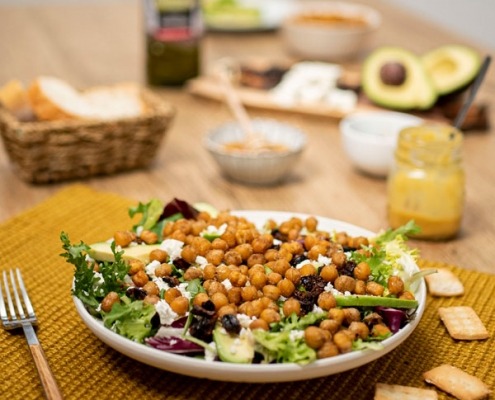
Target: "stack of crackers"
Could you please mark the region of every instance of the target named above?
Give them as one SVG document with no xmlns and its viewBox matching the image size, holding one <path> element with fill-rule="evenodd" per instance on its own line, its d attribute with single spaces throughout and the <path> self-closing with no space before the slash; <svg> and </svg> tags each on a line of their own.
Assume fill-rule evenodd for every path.
<svg viewBox="0 0 495 400">
<path fill-rule="evenodd" d="M 426 382 L 433 385 L 460 400 L 478 400 L 488 398 L 491 392 L 490 388 L 478 378 L 454 366 L 448 364 L 444 364 L 423 373 L 423 377 Z M 474 309 L 468 306 L 460 305 L 458 306 L 442 307 L 438 309 L 439 316 L 451 337 L 456 340 L 468 341 L 488 339 L 489 333 Z M 438 394 L 435 390 L 398 385 L 377 383 L 374 400 L 431 400 L 438 399 Z M 448 269 L 437 269 L 436 272 L 425 277 L 428 287 L 429 294 L 436 297 L 449 297 L 462 296 L 464 292 L 464 286 L 457 276 Z"/>
</svg>

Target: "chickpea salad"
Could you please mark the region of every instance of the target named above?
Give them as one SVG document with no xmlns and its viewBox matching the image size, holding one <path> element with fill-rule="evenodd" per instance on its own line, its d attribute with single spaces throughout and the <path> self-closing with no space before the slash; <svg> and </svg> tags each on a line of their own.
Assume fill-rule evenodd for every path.
<svg viewBox="0 0 495 400">
<path fill-rule="evenodd" d="M 407 235 L 418 232 L 413 221 L 396 230 L 387 230 L 373 237 L 352 236 L 345 232 L 319 230 L 318 218 L 294 216 L 283 221 L 268 218 L 261 228 L 244 217 L 228 211 L 219 212 L 205 203 L 192 205 L 177 198 L 166 204 L 158 199 L 129 208 L 129 217 L 138 222 L 127 231 L 116 231 L 110 240 L 89 245 L 83 242 L 72 243 L 65 231 L 60 234 L 65 260 L 75 267 L 72 293 L 92 316 L 102 320 L 105 327 L 128 339 L 162 351 L 212 361 L 236 363 L 296 363 L 302 365 L 321 359 L 358 350 L 383 348 L 381 342 L 397 333 L 414 318 L 418 303 L 414 294 L 424 272 L 419 272 L 416 265 L 417 252 L 406 245 Z"/>
</svg>

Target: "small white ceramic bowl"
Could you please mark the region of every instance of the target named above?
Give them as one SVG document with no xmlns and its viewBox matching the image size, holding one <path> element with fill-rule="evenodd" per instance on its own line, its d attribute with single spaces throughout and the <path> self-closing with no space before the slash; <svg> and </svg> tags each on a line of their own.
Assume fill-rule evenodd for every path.
<svg viewBox="0 0 495 400">
<path fill-rule="evenodd" d="M 399 133 L 404 127 L 419 125 L 424 122 L 422 119 L 409 114 L 387 111 L 365 111 L 353 113 L 349 115 L 342 120 L 339 125 L 341 134 L 343 147 L 347 155 L 353 164 L 360 170 L 376 177 L 386 177 L 393 163 L 395 150 Z"/>
<path fill-rule="evenodd" d="M 303 1 L 283 22 L 281 28 L 282 38 L 289 52 L 298 57 L 311 60 L 332 61 L 336 62 L 355 58 L 363 51 L 373 32 L 377 30 L 381 24 L 381 16 L 379 12 L 370 7 L 353 3 L 329 1 Z M 360 18 L 365 22 L 361 25 L 345 26 L 341 24 L 329 22 L 300 22 L 299 17 L 305 15 L 314 15 L 320 17 L 324 15 L 338 15 L 349 18 Z"/>
<path fill-rule="evenodd" d="M 286 146 L 289 150 L 285 152 L 264 152 L 257 154 L 225 150 L 225 143 L 244 141 L 244 134 L 237 122 L 230 122 L 222 125 L 208 133 L 205 138 L 204 144 L 217 163 L 223 174 L 229 178 L 243 183 L 255 185 L 269 185 L 278 183 L 285 179 L 298 162 L 306 143 L 306 135 L 298 129 L 290 125 L 273 120 L 272 119 L 252 119 L 253 129 L 263 134 L 266 140 L 272 143 Z"/>
</svg>

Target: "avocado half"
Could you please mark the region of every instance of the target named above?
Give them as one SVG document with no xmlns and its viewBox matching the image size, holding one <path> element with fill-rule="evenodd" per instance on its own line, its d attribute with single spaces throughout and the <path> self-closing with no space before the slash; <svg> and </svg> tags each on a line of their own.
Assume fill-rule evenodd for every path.
<svg viewBox="0 0 495 400">
<path fill-rule="evenodd" d="M 426 72 L 420 58 L 410 51 L 399 47 L 386 47 L 379 47 L 367 57 L 363 65 L 362 76 L 362 89 L 366 96 L 374 103 L 383 107 L 399 110 L 428 109 L 432 107 L 437 99 L 437 93 L 432 83 L 430 78 Z M 399 67 L 402 77 L 389 79 L 385 77 L 383 71 L 390 65 L 394 65 Z"/>
<path fill-rule="evenodd" d="M 441 96 L 447 95 L 462 89 L 470 85 L 478 73 L 482 63 L 481 56 L 473 49 L 469 47 L 461 45 L 446 45 L 434 49 L 426 53 L 421 57 L 421 61 L 424 67 L 431 79 L 433 86 L 437 93 Z"/>
</svg>

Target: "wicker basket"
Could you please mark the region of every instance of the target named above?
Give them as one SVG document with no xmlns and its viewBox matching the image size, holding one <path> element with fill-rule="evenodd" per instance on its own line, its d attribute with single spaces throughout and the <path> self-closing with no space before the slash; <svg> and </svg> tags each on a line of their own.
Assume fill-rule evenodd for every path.
<svg viewBox="0 0 495 400">
<path fill-rule="evenodd" d="M 33 183 L 46 183 L 74 179 L 80 179 L 98 175 L 110 174 L 132 169 L 145 167 L 150 164 L 159 148 L 159 145 L 175 114 L 174 108 L 161 100 L 148 90 L 142 88 L 142 97 L 147 107 L 147 111 L 139 117 L 110 121 L 53 121 L 21 122 L 0 105 L 0 132 L 3 138 L 6 150 L 15 169 L 23 180 Z"/>
</svg>

